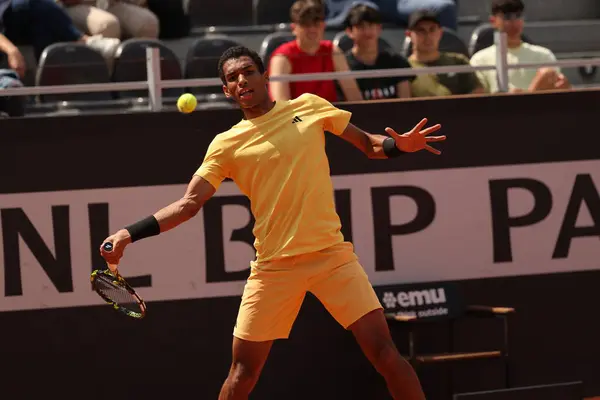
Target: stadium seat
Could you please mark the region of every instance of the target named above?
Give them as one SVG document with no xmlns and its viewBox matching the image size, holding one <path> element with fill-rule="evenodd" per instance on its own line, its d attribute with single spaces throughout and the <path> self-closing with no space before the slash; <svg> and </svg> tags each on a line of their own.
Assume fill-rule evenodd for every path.
<svg viewBox="0 0 600 400">
<path fill-rule="evenodd" d="M 290 21 L 290 9 L 296 0 L 253 0 L 253 8 L 254 24 L 258 25 L 267 24 L 273 24 L 286 23 Z"/>
<path fill-rule="evenodd" d="M 210 78 L 218 77 L 218 61 L 222 53 L 229 48 L 240 45 L 240 43 L 224 35 L 213 36 L 208 36 L 197 39 L 190 47 L 187 53 L 184 71 L 185 79 Z M 222 94 L 221 86 L 217 87 L 212 86 L 208 87 L 194 87 L 187 90 L 195 94 L 208 94 L 215 93 Z"/>
<path fill-rule="evenodd" d="M 469 58 L 470 56 L 467 46 L 459 36 L 452 30 L 447 28 L 443 28 L 443 34 L 439 44 L 439 50 L 443 52 L 448 52 L 462 54 Z M 408 58 L 412 53 L 412 42 L 409 37 L 405 37 L 403 48 L 403 54 Z"/>
<path fill-rule="evenodd" d="M 121 43 L 115 54 L 115 60 L 112 80 L 116 82 L 124 82 L 147 81 L 146 54 L 146 48 L 151 47 L 158 47 L 160 51 L 161 65 L 161 79 L 166 80 L 171 80 L 182 79 L 183 75 L 179 60 L 173 51 L 168 47 L 159 41 L 155 40 L 141 39 L 130 39 Z M 118 97 L 125 98 L 148 97 L 148 90 L 140 90 L 138 91 L 124 91 L 117 93 Z M 163 97 L 177 97 L 183 93 L 183 89 L 163 89 Z"/>
<path fill-rule="evenodd" d="M 193 26 L 240 26 L 251 25 L 253 22 L 253 9 L 252 0 L 185 0 L 183 4 L 188 4 L 189 14 Z M 169 2 L 175 0 L 164 0 L 162 1 Z"/>
<path fill-rule="evenodd" d="M 469 56 L 473 56 L 477 52 L 494 44 L 494 33 L 495 29 L 489 24 L 482 24 L 474 30 L 471 36 L 469 43 L 468 52 L 469 50 Z M 522 40 L 527 43 L 533 43 L 526 35 L 522 35 Z"/>
<path fill-rule="evenodd" d="M 271 55 L 279 46 L 290 41 L 295 40 L 295 36 L 289 32 L 282 31 L 280 32 L 275 32 L 266 36 L 263 41 L 260 48 L 259 53 L 265 65 L 265 68 L 269 68 L 268 67 Z"/>
<path fill-rule="evenodd" d="M 333 40 L 333 44 L 339 47 L 343 52 L 347 52 L 349 50 L 353 47 L 353 40 L 349 37 L 345 31 L 341 31 L 337 33 Z M 381 37 L 379 39 L 379 49 L 392 50 L 393 52 L 393 48 L 390 43 Z"/>
<path fill-rule="evenodd" d="M 47 86 L 77 84 L 110 83 L 110 75 L 106 61 L 100 53 L 83 44 L 75 43 L 57 43 L 47 47 L 43 52 L 40 58 L 35 80 L 36 86 Z M 68 101 L 107 101 L 112 99 L 111 92 L 91 92 L 39 95 L 39 101 L 46 103 Z"/>
</svg>

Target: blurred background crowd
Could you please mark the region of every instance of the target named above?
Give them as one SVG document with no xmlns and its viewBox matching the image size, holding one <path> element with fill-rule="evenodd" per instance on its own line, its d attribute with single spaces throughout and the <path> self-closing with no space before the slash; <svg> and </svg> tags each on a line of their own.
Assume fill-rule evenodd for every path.
<svg viewBox="0 0 600 400">
<path fill-rule="evenodd" d="M 379 70 L 405 68 L 411 70 L 423 67 L 496 65 L 497 54 L 494 38 L 495 30 L 507 33 L 509 64 L 550 63 L 560 59 L 594 58 L 600 49 L 600 0 L 340 0 L 0 0 L 0 90 L 12 87 L 143 81 L 147 79 L 145 49 L 150 46 L 160 48 L 162 79 L 217 78 L 217 59 L 226 48 L 240 43 L 259 52 L 271 76 L 319 72 Z M 305 92 L 315 93 L 333 102 L 490 93 L 500 91 L 495 70 L 473 72 L 392 76 L 379 75 L 369 78 L 270 83 L 270 94 L 275 99 L 294 98 Z M 12 97 L 0 97 L 0 110 L 3 116 L 46 115 L 59 112 L 130 111 L 146 107 L 148 94 L 144 90 Z M 598 85 L 596 67 L 567 68 L 545 67 L 509 70 L 509 92 L 516 92 L 570 89 Z M 220 86 L 163 90 L 167 106 L 185 90 L 198 96 L 201 107 L 233 107 L 223 98 Z"/>
</svg>

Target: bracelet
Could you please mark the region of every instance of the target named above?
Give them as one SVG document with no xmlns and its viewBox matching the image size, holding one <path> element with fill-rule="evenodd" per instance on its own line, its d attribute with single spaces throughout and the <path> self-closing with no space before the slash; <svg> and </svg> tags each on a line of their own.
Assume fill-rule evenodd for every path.
<svg viewBox="0 0 600 400">
<path fill-rule="evenodd" d="M 124 228 L 130 233 L 132 243 L 138 240 L 149 237 L 159 235 L 160 233 L 160 226 L 158 222 L 155 217 L 152 215 Z"/>
<path fill-rule="evenodd" d="M 384 153 L 388 158 L 393 158 L 404 154 L 406 153 L 397 148 L 396 144 L 395 139 L 389 137 L 385 139 L 384 140 L 382 144 L 382 145 Z"/>
</svg>

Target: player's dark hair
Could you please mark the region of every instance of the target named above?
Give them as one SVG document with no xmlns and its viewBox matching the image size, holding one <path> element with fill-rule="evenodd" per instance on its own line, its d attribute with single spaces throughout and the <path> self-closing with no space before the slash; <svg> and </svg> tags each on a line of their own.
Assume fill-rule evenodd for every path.
<svg viewBox="0 0 600 400">
<path fill-rule="evenodd" d="M 492 15 L 502 14 L 524 12 L 525 6 L 522 0 L 492 0 L 491 11 Z"/>
<path fill-rule="evenodd" d="M 363 23 L 380 24 L 382 20 L 380 12 L 376 9 L 367 5 L 363 4 L 359 4 L 351 8 L 345 21 L 345 28 L 349 28 L 363 24 Z"/>
<path fill-rule="evenodd" d="M 251 58 L 253 62 L 256 66 L 261 74 L 265 73 L 265 68 L 262 60 L 260 56 L 254 51 L 244 46 L 236 46 L 228 49 L 222 54 L 219 60 L 218 65 L 218 70 L 219 76 L 223 84 L 226 84 L 226 80 L 224 72 L 223 67 L 226 62 L 231 59 L 237 59 L 244 56 Z"/>
<path fill-rule="evenodd" d="M 299 0 L 294 3 L 290 9 L 290 16 L 291 22 L 301 25 L 306 25 L 325 20 L 325 6 L 323 2 L 319 0 Z"/>
</svg>

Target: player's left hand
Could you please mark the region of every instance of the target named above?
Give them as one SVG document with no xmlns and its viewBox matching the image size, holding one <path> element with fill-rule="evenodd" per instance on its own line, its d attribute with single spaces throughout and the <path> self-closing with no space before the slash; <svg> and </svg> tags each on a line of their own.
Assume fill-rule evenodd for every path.
<svg viewBox="0 0 600 400">
<path fill-rule="evenodd" d="M 444 141 L 447 136 L 427 136 L 430 134 L 437 131 L 441 128 L 440 123 L 423 130 L 422 129 L 426 124 L 428 120 L 424 118 L 410 131 L 403 134 L 399 134 L 391 128 L 386 128 L 385 131 L 395 140 L 396 146 L 398 149 L 404 152 L 416 152 L 424 149 L 439 156 L 442 152 L 432 147 L 428 143 Z"/>
</svg>

